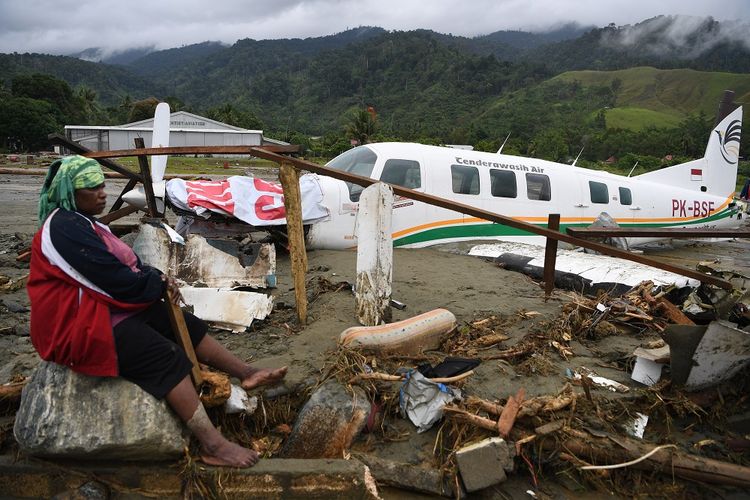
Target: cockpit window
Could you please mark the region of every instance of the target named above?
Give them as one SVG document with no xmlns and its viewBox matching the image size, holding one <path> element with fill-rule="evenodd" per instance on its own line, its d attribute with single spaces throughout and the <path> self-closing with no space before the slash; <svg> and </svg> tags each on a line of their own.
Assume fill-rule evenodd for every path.
<svg viewBox="0 0 750 500">
<path fill-rule="evenodd" d="M 370 178 L 378 156 L 370 149 L 365 146 L 359 146 L 343 153 L 326 164 L 327 167 L 346 172 Z M 359 200 L 363 187 L 346 181 L 351 201 L 355 202 Z"/>
</svg>

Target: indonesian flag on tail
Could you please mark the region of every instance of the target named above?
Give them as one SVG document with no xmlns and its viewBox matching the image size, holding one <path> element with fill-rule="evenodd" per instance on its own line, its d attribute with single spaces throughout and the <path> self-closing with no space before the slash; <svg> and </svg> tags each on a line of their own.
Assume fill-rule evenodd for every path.
<svg viewBox="0 0 750 500">
<path fill-rule="evenodd" d="M 208 218 L 211 212 L 235 218 L 254 226 L 282 225 L 286 223 L 283 190 L 280 184 L 244 176 L 234 176 L 222 181 L 185 181 L 179 178 L 168 181 L 166 189 L 170 202 L 178 208 Z M 303 222 L 307 223 L 316 221 L 328 216 L 329 212 L 322 204 L 322 191 L 315 175 L 309 174 L 300 177 L 300 186 Z"/>
<path fill-rule="evenodd" d="M 702 179 L 702 169 L 696 168 L 691 168 L 691 181 L 701 181 Z"/>
</svg>

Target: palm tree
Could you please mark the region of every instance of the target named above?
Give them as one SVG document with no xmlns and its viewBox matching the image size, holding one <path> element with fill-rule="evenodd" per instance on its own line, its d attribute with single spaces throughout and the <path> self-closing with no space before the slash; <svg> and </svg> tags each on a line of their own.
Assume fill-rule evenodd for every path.
<svg viewBox="0 0 750 500">
<path fill-rule="evenodd" d="M 357 110 L 349 117 L 349 121 L 346 125 L 345 132 L 350 139 L 354 139 L 360 144 L 364 144 L 368 143 L 370 138 L 376 133 L 377 123 L 375 113 L 363 108 Z"/>
<path fill-rule="evenodd" d="M 84 85 L 81 85 L 77 90 L 77 97 L 80 103 L 82 112 L 84 116 L 84 120 L 89 123 L 92 123 L 98 119 L 100 113 L 100 109 L 98 104 L 96 91 L 91 88 Z"/>
</svg>

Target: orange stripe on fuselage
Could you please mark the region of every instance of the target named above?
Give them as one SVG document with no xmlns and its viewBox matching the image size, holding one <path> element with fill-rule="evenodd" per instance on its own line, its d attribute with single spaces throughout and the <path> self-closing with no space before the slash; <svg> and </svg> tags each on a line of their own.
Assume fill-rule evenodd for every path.
<svg viewBox="0 0 750 500">
<path fill-rule="evenodd" d="M 484 223 L 489 222 L 484 219 L 473 217 L 468 217 L 464 219 L 450 219 L 432 222 L 415 226 L 402 230 L 393 233 L 391 237 L 396 238 L 422 231 L 434 228 L 462 224 L 469 224 Z M 710 216 L 722 210 L 729 205 L 735 193 L 733 192 L 722 204 L 703 217 L 688 217 L 680 218 L 676 217 L 658 218 L 620 218 L 621 223 L 647 223 L 670 222 L 683 222 L 702 219 Z M 597 219 L 590 217 L 564 217 L 559 222 L 568 224 L 577 223 L 590 223 Z M 543 216 L 537 217 L 512 217 L 512 219 L 529 223 L 546 223 L 549 219 Z"/>
</svg>

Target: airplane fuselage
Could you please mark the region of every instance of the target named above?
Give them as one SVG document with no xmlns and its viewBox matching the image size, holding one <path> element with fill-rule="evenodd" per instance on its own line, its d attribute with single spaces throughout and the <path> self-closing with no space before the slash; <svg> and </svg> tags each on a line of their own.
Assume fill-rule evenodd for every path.
<svg viewBox="0 0 750 500">
<path fill-rule="evenodd" d="M 378 143 L 355 148 L 331 161 L 328 166 L 362 175 L 515 218 L 535 225 L 546 226 L 549 213 L 561 214 L 561 230 L 571 226 L 587 227 L 604 211 L 621 226 L 716 228 L 738 226 L 733 200 L 733 192 L 720 193 L 701 187 L 703 173 L 673 184 L 617 175 L 538 159 L 407 143 Z M 489 239 L 534 242 L 542 242 L 542 237 L 509 227 L 468 216 L 449 210 L 397 196 L 393 206 L 392 231 L 394 247 L 422 247 L 436 244 L 468 240 Z M 320 177 L 324 205 L 331 211 L 330 219 L 312 225 L 308 234 L 309 248 L 351 248 L 357 245 L 355 231 L 360 187 L 327 177 Z"/>
</svg>

